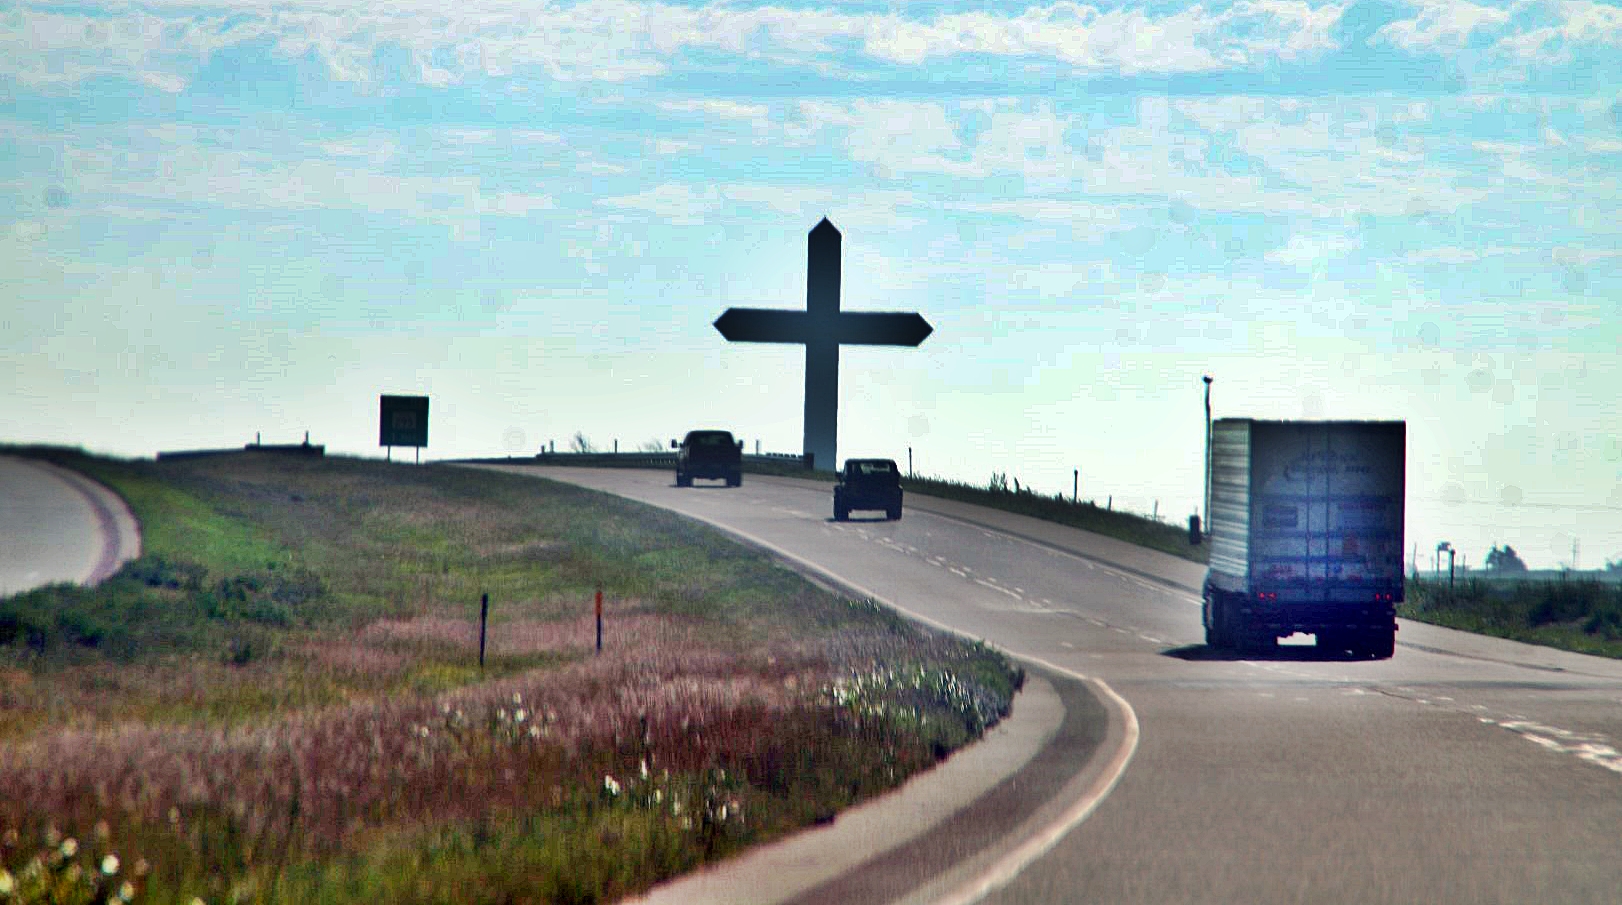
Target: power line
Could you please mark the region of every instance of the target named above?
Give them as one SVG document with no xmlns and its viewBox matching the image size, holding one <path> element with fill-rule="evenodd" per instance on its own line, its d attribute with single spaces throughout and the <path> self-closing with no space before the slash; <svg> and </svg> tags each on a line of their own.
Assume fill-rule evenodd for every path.
<svg viewBox="0 0 1622 905">
<path fill-rule="evenodd" d="M 1599 504 L 1595 503 L 1587 504 L 1540 503 L 1522 502 L 1512 504 L 1499 501 L 1475 500 L 1452 500 L 1441 497 L 1425 497 L 1424 500 L 1431 502 L 1439 502 L 1447 505 L 1488 506 L 1507 509 L 1526 508 L 1533 509 L 1566 510 L 1622 511 L 1622 505 Z"/>
</svg>

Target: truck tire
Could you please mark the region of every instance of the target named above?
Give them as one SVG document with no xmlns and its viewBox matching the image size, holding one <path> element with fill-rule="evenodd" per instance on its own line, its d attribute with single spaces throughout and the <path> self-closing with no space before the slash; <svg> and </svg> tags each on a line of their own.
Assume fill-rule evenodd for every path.
<svg viewBox="0 0 1622 905">
<path fill-rule="evenodd" d="M 1389 659 L 1394 655 L 1395 635 L 1395 628 L 1388 629 L 1377 629 L 1365 634 L 1359 649 L 1365 655 L 1374 659 Z"/>
<path fill-rule="evenodd" d="M 1226 650 L 1233 647 L 1233 639 L 1226 605 L 1221 593 L 1211 592 L 1209 598 L 1210 625 L 1206 629 L 1207 646 L 1219 650 Z"/>
<path fill-rule="evenodd" d="M 741 473 L 735 473 L 728 476 L 727 481 L 727 486 L 732 487 L 737 487 L 741 486 Z"/>
<path fill-rule="evenodd" d="M 1239 640 L 1237 647 L 1242 652 L 1263 654 L 1276 652 L 1279 639 L 1268 630 L 1264 629 L 1260 630 L 1251 629 L 1238 632 Z"/>
<path fill-rule="evenodd" d="M 1316 633 L 1316 648 L 1325 656 L 1340 656 L 1353 647 L 1344 632 L 1325 630 Z"/>
<path fill-rule="evenodd" d="M 834 517 L 836 521 L 846 521 L 849 517 L 849 508 L 836 503 L 834 507 Z"/>
<path fill-rule="evenodd" d="M 677 470 L 675 479 L 677 487 L 692 487 L 692 481 L 691 477 Z"/>
<path fill-rule="evenodd" d="M 901 519 L 902 513 L 901 508 L 898 506 L 887 510 L 887 518 L 892 521 Z"/>
</svg>

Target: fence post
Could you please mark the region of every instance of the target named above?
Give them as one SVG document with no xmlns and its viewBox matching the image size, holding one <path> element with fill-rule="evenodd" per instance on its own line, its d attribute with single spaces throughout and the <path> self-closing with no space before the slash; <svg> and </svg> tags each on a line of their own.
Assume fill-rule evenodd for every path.
<svg viewBox="0 0 1622 905">
<path fill-rule="evenodd" d="M 479 666 L 482 671 L 485 664 L 487 622 L 489 606 L 489 594 L 484 592 L 481 597 L 479 648 Z"/>
<path fill-rule="evenodd" d="M 596 652 L 599 656 L 602 650 L 603 634 L 603 615 L 602 592 L 600 585 L 596 590 L 595 599 L 596 643 Z"/>
</svg>

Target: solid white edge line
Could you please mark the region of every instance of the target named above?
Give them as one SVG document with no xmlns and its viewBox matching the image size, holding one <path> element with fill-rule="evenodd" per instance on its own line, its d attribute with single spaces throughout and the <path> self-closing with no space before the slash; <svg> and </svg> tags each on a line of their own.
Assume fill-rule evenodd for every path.
<svg viewBox="0 0 1622 905">
<path fill-rule="evenodd" d="M 1073 678 L 1101 691 L 1105 702 L 1117 710 L 1124 724 L 1124 738 L 1102 773 L 1079 799 L 1056 820 L 986 868 L 981 875 L 962 884 L 956 893 L 937 901 L 937 905 L 971 905 L 1010 881 L 1024 868 L 1051 849 L 1060 839 L 1090 816 L 1115 787 L 1135 753 L 1140 736 L 1139 723 L 1131 705 L 1102 680 L 1084 675 L 1037 657 L 1017 655 L 1005 650 L 1005 654 Z M 901 606 L 816 564 L 746 532 L 700 518 L 707 522 L 822 575 L 829 580 L 848 587 L 917 621 L 977 643 L 986 642 L 956 628 Z"/>
<path fill-rule="evenodd" d="M 1139 722 L 1130 704 L 1101 679 L 1090 677 L 1036 657 L 1016 655 L 1004 650 L 1005 654 L 1077 679 L 1101 691 L 1106 703 L 1117 709 L 1124 723 L 1124 739 L 1101 774 L 1081 797 L 1055 821 L 1000 858 L 974 878 L 960 885 L 957 892 L 937 901 L 937 905 L 972 905 L 1010 881 L 1029 864 L 1053 848 L 1061 838 L 1087 819 L 1113 790 L 1135 753 L 1140 735 Z M 959 629 L 901 606 L 814 563 L 747 532 L 678 510 L 672 510 L 715 526 L 813 571 L 838 584 L 844 585 L 917 621 L 977 643 L 988 643 Z M 872 854 L 876 857 L 889 849 L 878 849 Z"/>
<path fill-rule="evenodd" d="M 1101 774 L 1086 792 L 1057 819 L 986 868 L 979 877 L 967 881 L 953 894 L 936 900 L 936 905 L 972 905 L 1011 881 L 1031 863 L 1048 852 L 1067 834 L 1087 819 L 1113 790 L 1135 753 L 1140 737 L 1139 723 L 1130 704 L 1102 680 L 1080 674 L 1039 658 L 1027 657 L 1028 661 L 1077 679 L 1101 692 L 1105 700 L 1117 709 L 1124 722 L 1124 739 Z"/>
</svg>

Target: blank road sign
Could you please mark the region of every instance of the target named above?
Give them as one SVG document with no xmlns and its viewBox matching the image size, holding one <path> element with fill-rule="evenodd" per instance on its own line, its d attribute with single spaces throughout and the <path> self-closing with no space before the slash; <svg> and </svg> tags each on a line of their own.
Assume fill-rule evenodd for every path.
<svg viewBox="0 0 1622 905">
<path fill-rule="evenodd" d="M 380 446 L 401 446 L 424 447 L 428 445 L 427 436 L 429 396 L 402 396 L 382 395 L 380 410 Z"/>
</svg>

